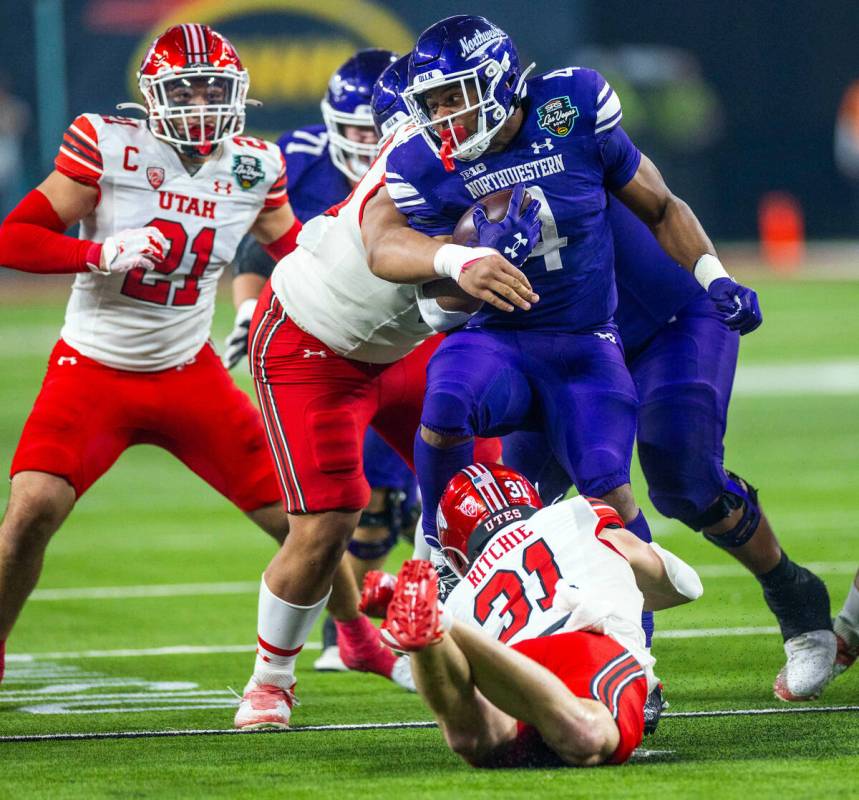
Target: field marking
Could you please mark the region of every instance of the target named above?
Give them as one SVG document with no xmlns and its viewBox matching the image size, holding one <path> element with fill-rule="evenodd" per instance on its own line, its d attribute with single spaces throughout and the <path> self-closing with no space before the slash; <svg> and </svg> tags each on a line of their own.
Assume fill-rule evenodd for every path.
<svg viewBox="0 0 859 800">
<path fill-rule="evenodd" d="M 60 601 L 84 599 L 124 599 L 241 594 L 259 593 L 260 581 L 243 581 L 237 582 L 195 583 L 181 584 L 159 584 L 112 587 L 79 587 L 51 589 L 38 589 L 33 592 L 30 601 Z"/>
<path fill-rule="evenodd" d="M 751 364 L 740 366 L 737 371 L 732 394 L 743 396 L 834 395 L 850 395 L 859 393 L 859 361 L 852 359 L 798 362 Z"/>
<path fill-rule="evenodd" d="M 106 587 L 77 587 L 46 589 L 35 589 L 29 601 L 62 601 L 88 599 L 137 599 L 188 596 L 230 595 L 235 594 L 256 594 L 259 590 L 259 581 L 242 581 L 240 582 L 229 582 L 165 584 L 153 584 Z M 739 577 L 749 575 L 748 571 L 740 564 L 701 564 L 695 568 L 702 578 L 728 577 Z M 815 573 L 839 575 L 854 573 L 857 567 L 857 561 L 846 561 L 809 562 L 803 565 Z"/>
<path fill-rule="evenodd" d="M 211 646 L 179 645 L 154 648 L 70 651 L 7 654 L 6 659 L 7 663 L 30 662 L 37 659 L 70 659 L 138 657 L 184 655 L 209 655 L 256 652 L 256 645 L 233 645 Z M 740 627 L 676 629 L 657 629 L 655 635 L 659 639 L 679 639 L 766 635 L 778 633 L 780 628 L 774 626 L 746 626 Z M 304 646 L 304 650 L 321 650 L 321 642 L 309 641 Z"/>
<path fill-rule="evenodd" d="M 198 736 L 297 734 L 297 733 L 411 729 L 431 729 L 437 727 L 437 723 L 428 721 L 410 721 L 406 722 L 302 726 L 286 729 L 238 730 L 234 728 L 222 729 L 157 730 L 35 734 L 0 735 L 0 742 L 70 741 L 70 740 L 160 738 Z M 734 709 L 709 711 L 667 712 L 662 715 L 662 719 L 679 718 L 744 716 L 758 716 L 780 714 L 839 713 L 859 713 L 859 705 L 842 706 L 804 707 L 787 707 L 752 709 Z M 643 750 L 641 757 L 670 754 L 674 751 L 651 751 Z"/>
</svg>

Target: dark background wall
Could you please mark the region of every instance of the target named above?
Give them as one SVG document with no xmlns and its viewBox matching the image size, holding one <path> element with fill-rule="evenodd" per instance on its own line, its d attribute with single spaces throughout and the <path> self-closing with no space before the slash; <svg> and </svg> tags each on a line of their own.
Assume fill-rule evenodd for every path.
<svg viewBox="0 0 859 800">
<path fill-rule="evenodd" d="M 616 0 L 453 2 L 302 0 L 35 0 L 31 3 L 0 0 L 0 75 L 6 75 L 13 94 L 27 102 L 33 114 L 20 171 L 23 186 L 37 181 L 69 118 L 82 111 L 110 112 L 118 101 L 138 99 L 132 75 L 146 42 L 168 22 L 197 21 L 210 23 L 234 40 L 251 74 L 251 94 L 265 101 L 265 108 L 248 115 L 252 129 L 267 134 L 318 120 L 318 103 L 330 72 L 357 47 L 384 46 L 404 50 L 424 27 L 446 14 L 465 12 L 484 13 L 515 37 L 524 60 L 536 60 L 540 71 L 576 63 L 599 67 L 617 88 L 625 107 L 625 124 L 635 140 L 658 162 L 675 190 L 699 209 L 709 229 L 719 238 L 750 238 L 755 235 L 758 200 L 766 191 L 787 190 L 801 202 L 812 237 L 855 237 L 854 184 L 838 172 L 833 156 L 833 131 L 841 98 L 850 83 L 859 78 L 859 1 L 831 0 L 811 5 L 797 0 L 707 3 L 672 0 L 645 3 Z M 37 30 L 51 34 L 36 18 L 52 20 L 59 7 L 65 71 L 52 69 L 42 93 L 37 92 Z M 53 46 L 49 35 L 40 59 L 49 63 Z"/>
</svg>

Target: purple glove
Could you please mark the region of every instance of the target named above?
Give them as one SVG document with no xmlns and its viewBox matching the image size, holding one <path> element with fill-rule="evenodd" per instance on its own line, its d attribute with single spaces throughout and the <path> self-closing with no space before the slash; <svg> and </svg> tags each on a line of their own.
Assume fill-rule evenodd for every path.
<svg viewBox="0 0 859 800">
<path fill-rule="evenodd" d="M 491 222 L 486 216 L 484 209 L 479 204 L 474 211 L 472 217 L 480 245 L 494 248 L 515 266 L 520 268 L 539 240 L 542 223 L 538 216 L 541 202 L 532 199 L 524 211 L 520 211 L 525 190 L 524 184 L 520 183 L 513 188 L 506 215 L 500 222 Z"/>
<path fill-rule="evenodd" d="M 731 330 L 739 330 L 741 336 L 753 331 L 762 324 L 763 318 L 756 292 L 728 278 L 723 277 L 712 281 L 707 290 L 709 296 L 715 305 L 718 311 L 722 313 L 724 322 Z"/>
</svg>

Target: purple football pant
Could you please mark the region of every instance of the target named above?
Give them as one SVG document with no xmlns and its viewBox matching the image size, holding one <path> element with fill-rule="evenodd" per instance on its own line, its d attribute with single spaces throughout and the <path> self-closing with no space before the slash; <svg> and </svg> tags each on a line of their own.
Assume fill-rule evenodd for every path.
<svg viewBox="0 0 859 800">
<path fill-rule="evenodd" d="M 583 334 L 476 329 L 456 332 L 442 343 L 428 365 L 422 424 L 433 431 L 455 437 L 500 436 L 522 429 L 542 432 L 550 445 L 552 454 L 582 493 L 599 497 L 628 482 L 636 413 L 636 390 L 626 367 L 616 328 L 611 324 Z M 444 487 L 456 470 L 469 464 L 474 448 L 452 448 L 447 452 L 428 445 L 416 436 L 415 461 L 423 501 L 425 535 L 435 545 L 435 510 Z"/>
</svg>

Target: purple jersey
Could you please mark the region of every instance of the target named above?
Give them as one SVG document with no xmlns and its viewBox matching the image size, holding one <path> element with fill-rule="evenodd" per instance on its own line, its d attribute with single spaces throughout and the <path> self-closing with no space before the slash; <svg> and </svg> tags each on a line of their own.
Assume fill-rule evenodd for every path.
<svg viewBox="0 0 859 800">
<path fill-rule="evenodd" d="M 618 200 L 611 197 L 608 208 L 608 215 L 614 241 L 615 263 L 615 275 L 618 293 L 618 302 L 615 318 L 628 356 L 634 354 L 656 334 L 682 308 L 692 301 L 706 298 L 706 294 L 693 276 L 665 253 L 647 226 Z"/>
<path fill-rule="evenodd" d="M 448 173 L 420 135 L 415 135 L 391 150 L 388 157 L 386 183 L 391 196 L 412 227 L 429 235 L 451 234 L 460 217 L 478 198 L 523 181 L 530 195 L 541 202 L 542 238 L 523 267 L 541 301 L 530 310 L 508 313 L 487 307 L 470 320 L 468 327 L 493 327 L 572 332 L 586 330 L 611 320 L 616 304 L 612 239 L 606 209 L 608 192 L 625 186 L 637 171 L 641 155 L 620 126 L 621 106 L 616 95 L 600 74 L 590 69 L 569 67 L 529 79 L 523 106 L 523 122 L 515 138 L 502 152 L 490 153 L 470 162 L 456 161 L 455 171 Z"/>
<path fill-rule="evenodd" d="M 285 158 L 289 198 L 296 217 L 303 222 L 323 213 L 333 205 L 342 201 L 350 192 L 352 187 L 345 175 L 333 164 L 328 151 L 328 137 L 324 124 L 308 126 L 284 133 L 277 142 Z"/>
</svg>

